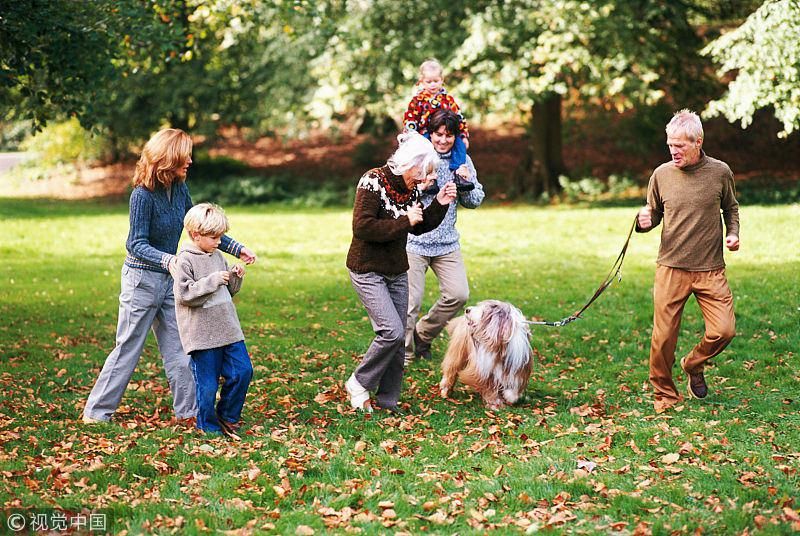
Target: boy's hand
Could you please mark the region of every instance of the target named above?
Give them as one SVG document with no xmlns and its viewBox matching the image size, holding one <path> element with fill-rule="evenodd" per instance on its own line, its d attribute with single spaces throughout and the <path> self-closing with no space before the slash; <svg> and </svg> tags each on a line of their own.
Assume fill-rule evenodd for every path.
<svg viewBox="0 0 800 536">
<path fill-rule="evenodd" d="M 231 268 L 231 272 L 241 278 L 245 275 L 245 269 L 244 265 L 236 264 Z"/>
<path fill-rule="evenodd" d="M 725 240 L 726 246 L 730 251 L 736 251 L 740 248 L 739 236 L 731 234 L 727 236 Z"/>
<path fill-rule="evenodd" d="M 469 138 L 466 136 L 462 136 L 462 139 L 464 143 L 466 151 L 467 150 L 469 149 Z"/>
<path fill-rule="evenodd" d="M 221 284 L 228 284 L 230 277 L 230 272 L 228 271 L 223 270 L 218 272 L 217 273 L 221 280 Z"/>
<path fill-rule="evenodd" d="M 457 168 L 455 172 L 457 175 L 465 180 L 469 180 L 470 176 L 470 172 L 468 166 L 467 168 L 466 164 L 463 164 Z"/>
</svg>

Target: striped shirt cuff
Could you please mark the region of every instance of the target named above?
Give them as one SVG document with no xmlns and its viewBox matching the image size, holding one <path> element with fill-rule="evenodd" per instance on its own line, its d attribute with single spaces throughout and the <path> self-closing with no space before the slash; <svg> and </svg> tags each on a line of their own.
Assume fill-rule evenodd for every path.
<svg viewBox="0 0 800 536">
<path fill-rule="evenodd" d="M 165 270 L 169 271 L 169 265 L 171 261 L 176 256 L 168 254 L 163 254 L 161 260 L 161 265 Z"/>
<path fill-rule="evenodd" d="M 231 239 L 230 243 L 228 245 L 224 250 L 227 253 L 235 257 L 235 258 L 239 258 L 241 251 L 244 246 L 236 241 Z"/>
</svg>

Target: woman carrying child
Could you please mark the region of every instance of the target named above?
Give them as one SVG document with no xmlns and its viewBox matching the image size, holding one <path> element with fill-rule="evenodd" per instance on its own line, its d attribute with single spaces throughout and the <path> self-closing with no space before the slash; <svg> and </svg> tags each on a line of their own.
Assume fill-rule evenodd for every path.
<svg viewBox="0 0 800 536">
<path fill-rule="evenodd" d="M 470 157 L 465 157 L 466 178 L 474 187 L 469 191 L 459 191 L 456 200 L 450 203 L 444 219 L 436 229 L 420 235 L 409 235 L 407 246 L 408 261 L 409 303 L 405 339 L 405 360 L 407 365 L 415 356 L 427 359 L 431 357 L 430 346 L 449 321 L 459 313 L 469 298 L 469 287 L 464 262 L 461 254 L 458 231 L 455 227 L 458 206 L 471 209 L 477 208 L 482 203 L 485 194 Z M 432 204 L 434 197 L 427 192 L 436 192 L 444 185 L 456 179 L 451 164 L 453 147 L 460 134 L 460 119 L 451 110 L 439 109 L 428 118 L 428 131 L 434 147 L 440 158 L 435 180 L 423 193 L 421 200 L 423 207 Z M 434 272 L 439 284 L 440 296 L 427 313 L 418 320 L 425 289 L 425 278 L 428 267 Z"/>
</svg>

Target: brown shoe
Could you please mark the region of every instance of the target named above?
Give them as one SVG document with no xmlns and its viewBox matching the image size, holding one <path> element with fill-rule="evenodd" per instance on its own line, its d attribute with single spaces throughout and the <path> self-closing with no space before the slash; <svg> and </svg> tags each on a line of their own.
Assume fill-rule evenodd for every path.
<svg viewBox="0 0 800 536">
<path fill-rule="evenodd" d="M 685 365 L 686 355 L 680 361 L 681 367 L 688 376 L 688 381 L 687 390 L 691 396 L 697 399 L 702 399 L 706 397 L 708 393 L 707 385 L 705 381 L 703 372 L 696 373 L 692 373 L 686 370 Z"/>
<path fill-rule="evenodd" d="M 414 347 L 414 355 L 423 359 L 430 360 L 432 357 L 430 349 L 431 347 L 431 342 L 426 342 L 422 340 L 417 331 L 415 326 L 413 331 Z"/>
<path fill-rule="evenodd" d="M 225 421 L 221 419 L 218 419 L 220 426 L 223 435 L 234 441 L 240 441 L 241 437 L 237 433 L 239 428 L 238 423 L 232 423 Z"/>
</svg>

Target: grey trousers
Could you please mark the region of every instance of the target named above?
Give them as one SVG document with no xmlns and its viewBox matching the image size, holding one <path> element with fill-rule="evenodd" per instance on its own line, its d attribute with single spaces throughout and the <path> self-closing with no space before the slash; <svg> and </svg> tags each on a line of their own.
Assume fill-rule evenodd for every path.
<svg viewBox="0 0 800 536">
<path fill-rule="evenodd" d="M 362 303 L 366 309 L 376 336 L 371 343 L 355 372 L 356 379 L 367 390 L 376 392 L 377 405 L 386 408 L 395 407 L 399 401 L 404 371 L 404 357 L 403 353 L 405 322 L 408 300 L 408 279 L 406 273 L 394 276 L 390 276 L 372 272 L 361 274 L 350 271 L 351 282 Z"/>
<path fill-rule="evenodd" d="M 124 266 L 122 270 L 119 315 L 115 347 L 108 356 L 97 380 L 88 398 L 84 411 L 84 416 L 105 421 L 109 420 L 118 407 L 145 345 L 148 331 L 152 328 L 156 338 L 173 398 L 173 405 L 176 418 L 194 417 L 197 412 L 195 384 L 189 364 L 189 358 L 184 351 L 180 340 L 176 321 L 172 277 L 168 274 Z"/>
<path fill-rule="evenodd" d="M 413 331 L 415 326 L 422 341 L 430 342 L 438 336 L 449 321 L 459 313 L 469 299 L 469 287 L 461 251 L 456 250 L 447 254 L 433 257 L 429 257 L 408 253 L 409 271 L 409 300 L 405 336 L 405 354 L 410 360 L 413 355 Z M 436 275 L 439 285 L 439 298 L 424 316 L 418 320 L 424 295 L 426 273 L 429 267 Z"/>
</svg>

